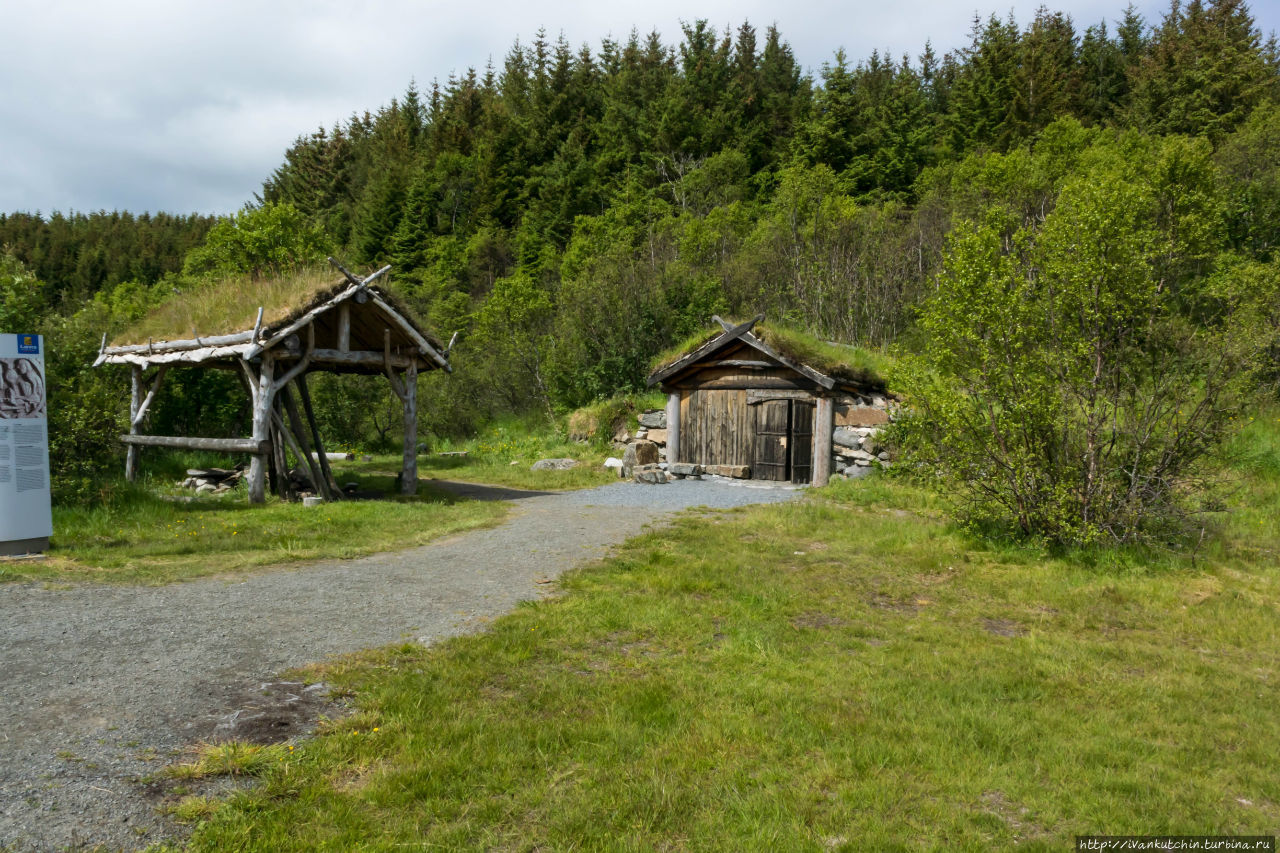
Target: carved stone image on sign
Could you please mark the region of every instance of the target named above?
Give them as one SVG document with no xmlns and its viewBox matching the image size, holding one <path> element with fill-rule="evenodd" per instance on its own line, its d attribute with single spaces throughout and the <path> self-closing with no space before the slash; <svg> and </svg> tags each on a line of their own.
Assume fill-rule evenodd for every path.
<svg viewBox="0 0 1280 853">
<path fill-rule="evenodd" d="M 35 360 L 28 358 L 0 358 L 0 419 L 21 419 L 42 418 L 46 417 L 45 398 L 45 383 L 41 365 Z"/>
</svg>

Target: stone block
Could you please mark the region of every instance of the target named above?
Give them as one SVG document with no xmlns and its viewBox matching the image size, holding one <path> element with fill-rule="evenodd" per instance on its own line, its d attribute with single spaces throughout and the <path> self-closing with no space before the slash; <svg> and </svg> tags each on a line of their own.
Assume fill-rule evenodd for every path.
<svg viewBox="0 0 1280 853">
<path fill-rule="evenodd" d="M 636 468 L 634 472 L 634 478 L 636 482 L 646 484 L 664 484 L 668 482 L 667 474 L 655 465 L 647 465 Z"/>
<path fill-rule="evenodd" d="M 669 473 L 676 474 L 682 476 L 693 476 L 702 474 L 702 466 L 691 463 L 672 463 L 668 469 Z"/>
<path fill-rule="evenodd" d="M 627 445 L 626 449 L 622 458 L 624 475 L 630 475 L 636 468 L 648 465 L 656 465 L 659 461 L 658 447 L 653 442 L 646 441 L 635 441 Z"/>
<path fill-rule="evenodd" d="M 660 446 L 665 446 L 667 442 L 668 432 L 666 429 L 651 428 L 647 430 L 646 439 Z"/>
<path fill-rule="evenodd" d="M 719 476 L 742 479 L 750 478 L 750 470 L 749 466 L 741 465 L 713 465 L 709 466 L 705 466 L 705 472 L 711 474 Z"/>
<path fill-rule="evenodd" d="M 638 418 L 640 425 L 646 427 L 656 429 L 666 429 L 667 427 L 665 410 L 649 410 L 640 414 Z"/>
</svg>

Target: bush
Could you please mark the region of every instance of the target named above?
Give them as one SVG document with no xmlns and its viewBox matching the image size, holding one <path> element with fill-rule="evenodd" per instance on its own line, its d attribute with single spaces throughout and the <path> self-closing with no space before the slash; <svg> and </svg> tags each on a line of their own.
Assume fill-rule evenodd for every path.
<svg viewBox="0 0 1280 853">
<path fill-rule="evenodd" d="M 907 460 L 932 473 L 962 520 L 1071 544 L 1175 539 L 1202 508 L 1209 481 L 1203 464 L 1233 424 L 1257 353 L 1267 339 L 1256 305 L 1274 299 L 1276 276 L 1242 275 L 1234 264 L 1213 265 L 1221 228 L 1207 146 L 1183 140 L 1148 141 L 1138 138 L 1097 146 L 1081 174 L 1062 183 L 1053 212 L 1039 225 L 1013 226 L 997 212 L 953 232 L 936 294 L 924 308 L 921 324 L 927 337 L 926 356 L 901 378 L 911 412 L 899 429 Z"/>
</svg>

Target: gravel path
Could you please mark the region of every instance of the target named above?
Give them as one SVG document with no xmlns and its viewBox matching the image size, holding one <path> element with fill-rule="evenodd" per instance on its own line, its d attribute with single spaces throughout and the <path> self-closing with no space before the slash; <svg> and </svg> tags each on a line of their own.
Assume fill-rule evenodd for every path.
<svg viewBox="0 0 1280 853">
<path fill-rule="evenodd" d="M 63 850 L 105 845 L 109 849 L 135 849 L 175 833 L 175 826 L 155 812 L 160 793 L 143 782 L 189 744 L 221 735 L 276 740 L 301 732 L 324 704 L 323 692 L 272 679 L 278 671 L 337 654 L 408 639 L 427 642 L 476 630 L 522 601 L 540 596 L 544 583 L 681 509 L 694 506 L 727 507 L 792 499 L 797 490 L 704 480 L 649 487 L 628 482 L 561 495 L 453 483 L 455 492 L 480 499 L 513 500 L 513 514 L 501 525 L 406 551 L 344 561 L 327 561 L 228 579 L 209 579 L 158 587 L 84 585 L 54 590 L 37 583 L 0 586 L 0 850 Z"/>
</svg>

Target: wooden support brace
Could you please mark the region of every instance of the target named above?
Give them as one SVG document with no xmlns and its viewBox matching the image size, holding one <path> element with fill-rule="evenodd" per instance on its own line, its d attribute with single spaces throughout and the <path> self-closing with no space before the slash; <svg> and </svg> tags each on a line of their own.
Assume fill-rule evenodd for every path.
<svg viewBox="0 0 1280 853">
<path fill-rule="evenodd" d="M 163 379 L 167 370 L 167 365 L 161 364 L 157 369 L 152 386 L 146 396 L 131 414 L 131 433 L 136 433 L 151 405 L 154 400 Z M 140 376 L 140 369 L 135 367 L 138 371 Z"/>
<path fill-rule="evenodd" d="M 288 420 L 287 426 L 294 437 L 294 442 L 298 447 L 299 461 L 306 465 L 317 492 L 327 500 L 332 500 L 332 495 L 327 481 L 317 459 L 313 457 L 310 444 L 300 414 L 288 387 L 281 389 L 280 394 Z"/>
<path fill-rule="evenodd" d="M 305 374 L 301 374 L 295 381 L 302 403 L 305 416 L 314 442 L 314 446 L 323 475 L 329 485 L 333 499 L 339 498 L 343 494 L 334 476 L 326 454 L 311 400 Z"/>
<path fill-rule="evenodd" d="M 307 328 L 308 342 L 306 350 L 297 364 L 281 376 L 272 380 L 272 389 L 273 393 L 278 391 L 308 368 L 315 350 L 315 334 L 314 323 L 308 323 Z"/>
</svg>

